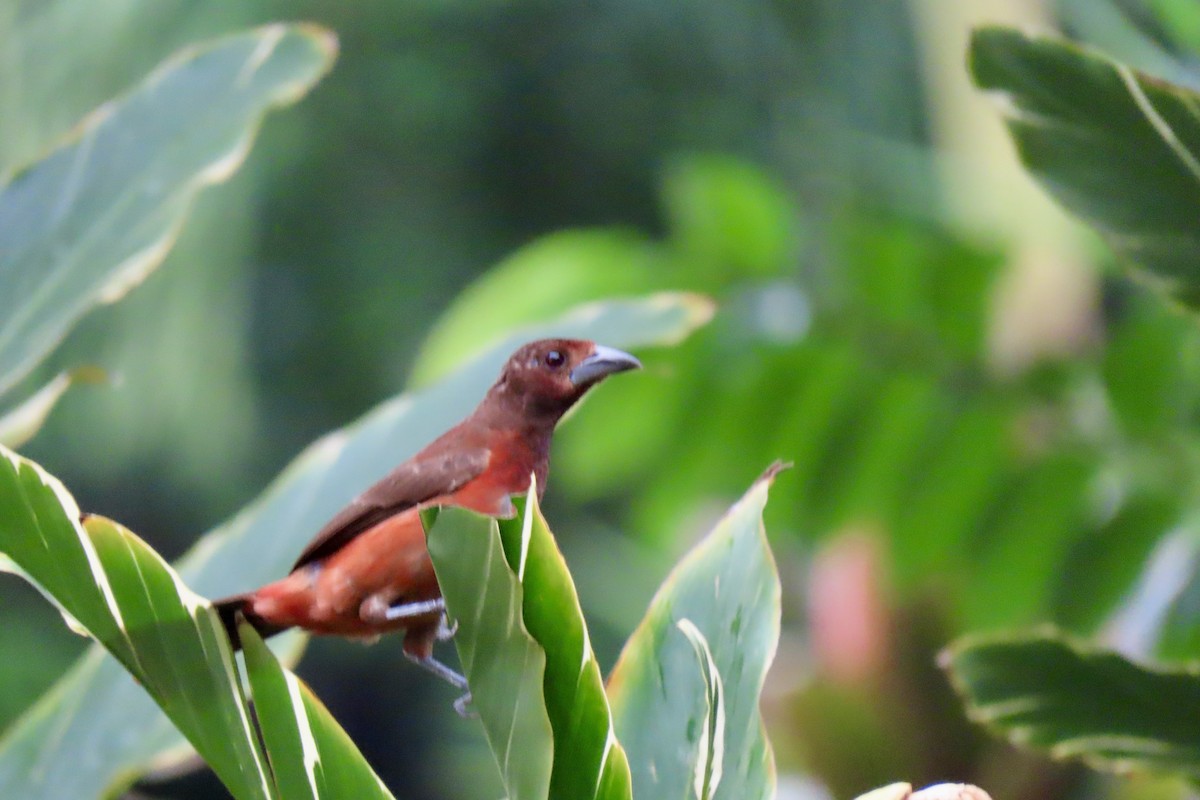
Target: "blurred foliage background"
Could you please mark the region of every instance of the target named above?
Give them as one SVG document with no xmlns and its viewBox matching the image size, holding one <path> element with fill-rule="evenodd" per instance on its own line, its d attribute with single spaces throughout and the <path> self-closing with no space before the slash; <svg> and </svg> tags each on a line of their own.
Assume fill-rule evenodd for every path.
<svg viewBox="0 0 1200 800">
<path fill-rule="evenodd" d="M 3 0 L 0 4 L 0 169 L 8 171 L 41 154 L 82 116 L 192 40 L 276 19 L 312 19 L 336 30 L 342 49 L 337 67 L 300 105 L 270 117 L 246 166 L 227 184 L 204 194 L 168 262 L 124 303 L 93 313 L 28 386 L 71 364 L 95 363 L 119 378 L 114 386 L 73 390 L 26 453 L 62 478 L 84 507 L 122 521 L 170 558 L 251 499 L 301 447 L 406 386 L 426 383 L 509 327 L 596 298 L 680 287 L 718 300 L 717 318 L 680 348 L 645 354 L 645 374 L 607 387 L 560 431 L 546 510 L 573 570 L 606 669 L 669 565 L 774 457 L 796 463 L 775 486 L 766 518 L 785 584 L 784 637 L 764 701 L 786 798 L 846 796 L 892 781 L 973 780 L 1001 797 L 1184 797 L 1180 785 L 1146 780 L 1118 783 L 1013 751 L 968 726 L 933 658 L 954 634 L 1052 621 L 1138 652 L 1165 638 L 1176 656 L 1196 656 L 1194 637 L 1162 631 L 1168 585 L 1139 579 L 1169 531 L 1190 562 L 1200 450 L 1191 430 L 1200 396 L 1200 346 L 1191 323 L 1152 301 L 1119 274 L 1097 239 L 1061 214 L 1022 174 L 995 110 L 969 83 L 963 59 L 970 25 L 996 21 L 1061 30 L 1132 64 L 1194 87 L 1199 23 L 1191 0 L 971 0 L 744 0 L 663 4 L 617 0 L 587 5 L 483 1 L 199 4 L 180 0 Z M 499 786 L 478 729 L 449 712 L 450 693 L 403 664 L 398 640 L 369 648 L 314 640 L 300 669 L 400 798 L 493 798 Z M 0 594 L 0 723 L 8 724 L 84 647 L 24 583 L 3 579 Z M 220 796 L 204 774 L 151 782 L 137 791 L 156 797 Z M 280 531 L 301 546 L 312 531 Z M 1177 632 L 1195 620 L 1176 608 Z"/>
</svg>

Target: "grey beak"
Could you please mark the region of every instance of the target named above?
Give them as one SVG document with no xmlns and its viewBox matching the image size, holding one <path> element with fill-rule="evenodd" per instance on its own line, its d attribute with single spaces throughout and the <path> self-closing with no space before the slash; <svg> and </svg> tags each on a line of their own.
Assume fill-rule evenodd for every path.
<svg viewBox="0 0 1200 800">
<path fill-rule="evenodd" d="M 601 345 L 596 345 L 593 353 L 588 356 L 571 370 L 570 379 L 574 385 L 579 386 L 593 383 L 611 374 L 628 370 L 641 368 L 642 364 L 638 359 L 629 354 L 619 350 Z"/>
</svg>

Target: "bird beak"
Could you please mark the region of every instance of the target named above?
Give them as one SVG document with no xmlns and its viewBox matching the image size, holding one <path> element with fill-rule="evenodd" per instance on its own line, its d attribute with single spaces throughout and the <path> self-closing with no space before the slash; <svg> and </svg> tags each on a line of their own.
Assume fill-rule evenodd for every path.
<svg viewBox="0 0 1200 800">
<path fill-rule="evenodd" d="M 593 353 L 588 356 L 570 371 L 570 380 L 576 386 L 589 385 L 611 374 L 634 369 L 641 368 L 642 364 L 638 359 L 629 354 L 619 350 L 601 345 L 595 345 Z"/>
</svg>

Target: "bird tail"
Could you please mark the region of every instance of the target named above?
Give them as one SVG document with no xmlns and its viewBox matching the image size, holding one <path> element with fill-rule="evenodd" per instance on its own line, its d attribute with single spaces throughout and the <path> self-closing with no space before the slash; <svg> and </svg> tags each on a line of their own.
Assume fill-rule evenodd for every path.
<svg viewBox="0 0 1200 800">
<path fill-rule="evenodd" d="M 292 626 L 269 623 L 251 612 L 248 607 L 248 601 L 253 597 L 253 593 L 244 593 L 213 601 L 212 605 L 217 613 L 235 652 L 241 649 L 242 644 L 238 629 L 239 618 L 243 619 L 253 627 L 264 638 L 270 637 L 287 629 Z"/>
</svg>

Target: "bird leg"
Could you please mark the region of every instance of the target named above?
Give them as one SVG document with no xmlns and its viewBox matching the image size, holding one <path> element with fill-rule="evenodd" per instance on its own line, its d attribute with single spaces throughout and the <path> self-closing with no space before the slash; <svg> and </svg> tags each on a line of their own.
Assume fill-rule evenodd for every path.
<svg viewBox="0 0 1200 800">
<path fill-rule="evenodd" d="M 421 656 L 405 651 L 405 655 L 410 661 L 449 683 L 456 688 L 467 691 L 453 702 L 453 707 L 460 717 L 469 718 L 473 715 L 466 709 L 472 698 L 467 681 L 464 676 L 431 656 Z"/>
<path fill-rule="evenodd" d="M 372 597 L 362 605 L 362 615 L 370 621 L 382 620 L 393 621 L 400 619 L 408 619 L 436 611 L 442 612 L 435 635 L 436 641 L 446 641 L 453 638 L 458 628 L 457 621 L 451 623 L 445 609 L 444 599 L 440 597 L 428 600 L 403 603 L 385 607 L 375 601 L 379 599 Z"/>
<path fill-rule="evenodd" d="M 445 603 L 443 598 L 439 597 L 434 599 L 401 603 L 389 606 L 384 614 L 384 618 L 388 621 L 393 621 L 421 616 L 434 612 L 445 612 Z"/>
</svg>

